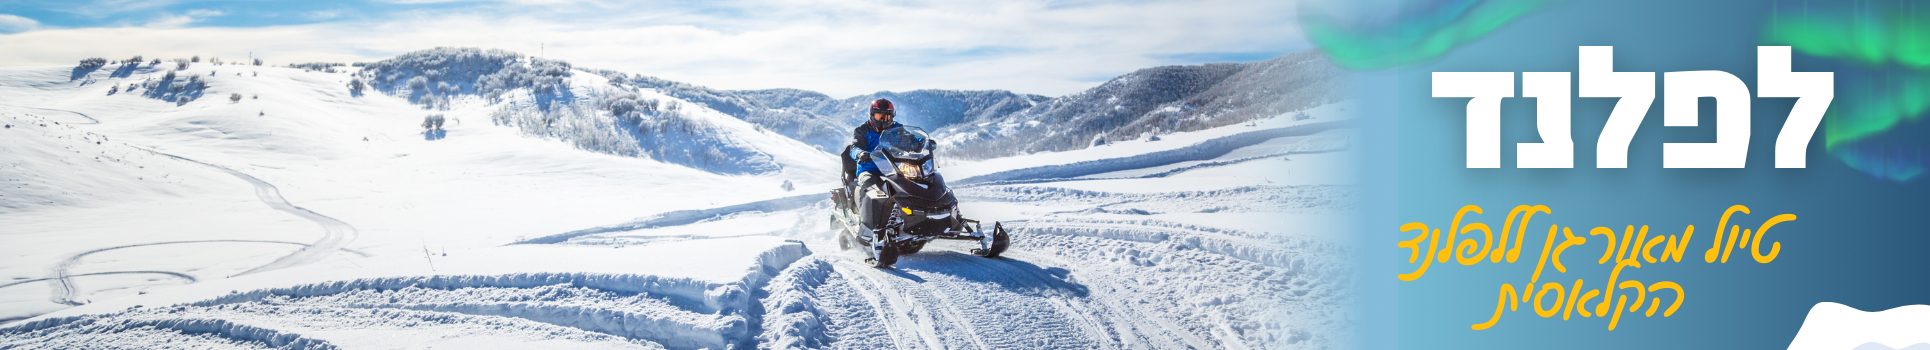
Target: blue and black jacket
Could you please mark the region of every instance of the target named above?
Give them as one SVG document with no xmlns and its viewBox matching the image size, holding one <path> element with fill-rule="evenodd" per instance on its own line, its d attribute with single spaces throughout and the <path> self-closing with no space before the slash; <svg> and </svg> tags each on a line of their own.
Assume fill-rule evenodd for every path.
<svg viewBox="0 0 1930 350">
<path fill-rule="evenodd" d="M 875 152 L 881 131 L 899 127 L 899 123 L 894 121 L 882 129 L 872 127 L 871 123 L 867 122 L 855 128 L 851 147 L 847 148 L 843 157 L 847 160 L 845 170 L 849 176 L 855 177 L 860 172 L 867 172 L 876 175 L 882 175 L 875 165 L 868 159 L 859 159 L 858 155 L 863 152 Z"/>
</svg>

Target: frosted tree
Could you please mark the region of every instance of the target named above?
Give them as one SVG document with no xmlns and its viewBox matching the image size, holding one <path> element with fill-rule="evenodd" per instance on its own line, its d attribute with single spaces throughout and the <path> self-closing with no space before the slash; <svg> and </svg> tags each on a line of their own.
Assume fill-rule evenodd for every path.
<svg viewBox="0 0 1930 350">
<path fill-rule="evenodd" d="M 81 70 L 90 70 L 102 67 L 107 63 L 107 59 L 96 57 L 92 58 L 81 59 L 76 69 Z"/>
<path fill-rule="evenodd" d="M 445 121 L 445 116 L 442 114 L 427 115 L 421 125 L 426 130 L 441 130 Z"/>
<path fill-rule="evenodd" d="M 421 92 L 427 92 L 428 85 L 428 81 L 427 77 L 417 76 L 407 81 L 407 87 L 411 90 Z"/>
</svg>

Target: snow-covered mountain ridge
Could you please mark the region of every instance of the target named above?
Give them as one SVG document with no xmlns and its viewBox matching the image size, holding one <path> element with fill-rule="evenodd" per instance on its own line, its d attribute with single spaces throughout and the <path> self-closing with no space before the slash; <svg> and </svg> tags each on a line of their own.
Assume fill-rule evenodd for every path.
<svg viewBox="0 0 1930 350">
<path fill-rule="evenodd" d="M 372 90 L 406 99 L 432 110 L 448 110 L 466 105 L 488 109 L 488 120 L 500 125 L 513 126 L 525 134 L 561 140 L 590 151 L 656 160 L 723 174 L 768 174 L 805 163 L 821 164 L 825 159 L 823 152 L 785 137 L 764 137 L 771 131 L 760 124 L 751 124 L 695 102 L 664 94 L 661 89 L 641 87 L 616 74 L 614 80 L 598 74 L 580 74 L 567 62 L 528 57 L 507 51 L 466 48 L 438 48 L 407 53 L 372 63 L 350 73 L 358 82 L 365 79 Z"/>
<path fill-rule="evenodd" d="M 535 109 L 518 111 L 545 122 L 540 128 L 524 128 L 532 134 L 577 139 L 580 147 L 621 155 L 638 155 L 732 173 L 768 171 L 770 166 L 716 169 L 715 158 L 758 152 L 738 149 L 726 142 L 705 142 L 706 135 L 718 133 L 701 120 L 694 122 L 677 111 L 658 107 L 659 100 L 633 96 L 639 88 L 727 115 L 825 151 L 834 151 L 848 141 L 850 127 L 863 122 L 869 102 L 880 97 L 896 101 L 901 122 L 930 130 L 947 146 L 940 151 L 951 157 L 982 159 L 1035 152 L 1072 150 L 1091 146 L 1094 139 L 1131 139 L 1239 123 L 1343 100 L 1343 73 L 1317 51 L 1303 51 L 1257 62 L 1153 67 L 1121 76 L 1084 92 L 1056 98 L 1000 90 L 968 91 L 926 89 L 904 92 L 885 91 L 839 99 L 820 93 L 800 89 L 725 90 L 616 71 L 574 67 L 566 62 L 528 57 L 508 51 L 467 48 L 439 48 L 408 53 L 366 65 L 360 73 L 375 90 L 444 109 L 453 97 L 469 95 L 496 102 L 521 92 Z M 697 125 L 676 138 L 691 143 L 647 141 L 653 135 L 644 124 Z M 653 151 L 669 146 L 700 146 L 715 153 L 673 154 Z M 575 85 L 577 71 L 592 73 L 606 81 Z M 550 108 L 560 101 L 585 100 L 584 108 Z M 579 127 L 550 129 L 553 119 Z M 578 86 L 606 86 L 615 88 L 583 92 Z"/>
<path fill-rule="evenodd" d="M 703 105 L 826 150 L 834 150 L 846 143 L 850 128 L 863 121 L 870 101 L 884 97 L 898 103 L 900 122 L 929 129 L 947 146 L 940 154 L 961 158 L 982 159 L 1037 152 L 1074 150 L 1090 146 L 1095 137 L 1118 140 L 1204 129 L 1306 110 L 1345 99 L 1345 73 L 1317 51 L 1309 50 L 1256 62 L 1154 67 L 1123 75 L 1084 92 L 1055 98 L 1000 90 L 968 91 L 928 89 L 903 92 L 885 91 L 839 99 L 820 93 L 801 89 L 721 90 L 644 76 L 597 70 L 599 74 Z"/>
</svg>

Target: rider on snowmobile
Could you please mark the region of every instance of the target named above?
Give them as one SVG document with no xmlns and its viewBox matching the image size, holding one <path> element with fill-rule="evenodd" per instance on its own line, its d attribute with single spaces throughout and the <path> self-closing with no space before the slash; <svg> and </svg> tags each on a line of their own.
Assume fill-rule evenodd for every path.
<svg viewBox="0 0 1930 350">
<path fill-rule="evenodd" d="M 885 131 L 899 127 L 899 123 L 895 122 L 895 109 L 892 102 L 881 97 L 871 104 L 868 121 L 855 128 L 852 143 L 846 148 L 844 166 L 846 185 L 854 203 L 863 217 L 866 228 L 874 230 L 882 224 L 887 210 L 884 203 L 877 203 L 866 195 L 872 188 L 881 184 L 883 175 L 872 161 L 871 152 L 877 151 L 879 135 Z"/>
<path fill-rule="evenodd" d="M 979 247 L 970 251 L 980 257 L 995 258 L 1009 247 L 1010 237 L 998 222 L 994 222 L 990 231 L 980 231 L 979 221 L 966 219 L 959 214 L 957 199 L 936 171 L 935 156 L 936 143 L 920 128 L 894 123 L 895 109 L 892 102 L 883 98 L 873 101 L 866 122 L 854 129 L 852 141 L 839 153 L 843 163 L 844 188 L 830 192 L 839 212 L 831 217 L 841 228 L 838 239 L 841 249 L 864 247 L 867 264 L 886 269 L 895 263 L 900 255 L 917 253 L 930 241 L 938 239 L 978 241 Z"/>
</svg>

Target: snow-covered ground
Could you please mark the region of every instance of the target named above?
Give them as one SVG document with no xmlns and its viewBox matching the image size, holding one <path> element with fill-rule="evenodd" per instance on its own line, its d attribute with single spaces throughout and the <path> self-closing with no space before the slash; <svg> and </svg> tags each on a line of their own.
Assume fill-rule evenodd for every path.
<svg viewBox="0 0 1930 350">
<path fill-rule="evenodd" d="M 1842 304 L 1831 302 L 1822 302 L 1815 305 L 1807 315 L 1789 347 L 1793 350 L 1832 349 L 1860 349 L 1876 350 L 1919 349 L 1930 348 L 1930 335 L 1922 330 L 1930 326 L 1930 305 L 1907 305 L 1886 310 L 1864 311 Z"/>
<path fill-rule="evenodd" d="M 761 175 L 721 175 L 663 162 L 586 151 L 489 123 L 494 106 L 477 99 L 459 101 L 452 111 L 430 111 L 384 94 L 350 95 L 347 75 L 268 67 L 198 65 L 180 73 L 202 76 L 212 86 L 199 99 L 181 104 L 108 89 L 161 73 L 146 67 L 116 78 L 111 67 L 74 80 L 66 67 L 0 67 L 0 183 L 0 311 L 0 348 L 834 348 L 1324 348 L 1340 346 L 1348 327 L 1344 232 L 1354 199 L 1347 125 L 1338 104 L 1312 110 L 1313 120 L 1283 118 L 1084 149 L 941 165 L 971 219 L 1000 222 L 1013 232 L 1013 247 L 999 260 L 973 257 L 962 244 L 941 241 L 885 270 L 866 267 L 857 253 L 838 251 L 824 191 L 835 183 L 835 158 L 786 138 L 753 142 L 783 170 Z M 419 124 L 427 114 L 447 114 L 446 134 L 425 134 Z M 726 116 L 712 119 L 716 128 L 756 136 L 756 128 Z M 690 104 L 691 116 L 723 116 Z"/>
</svg>

